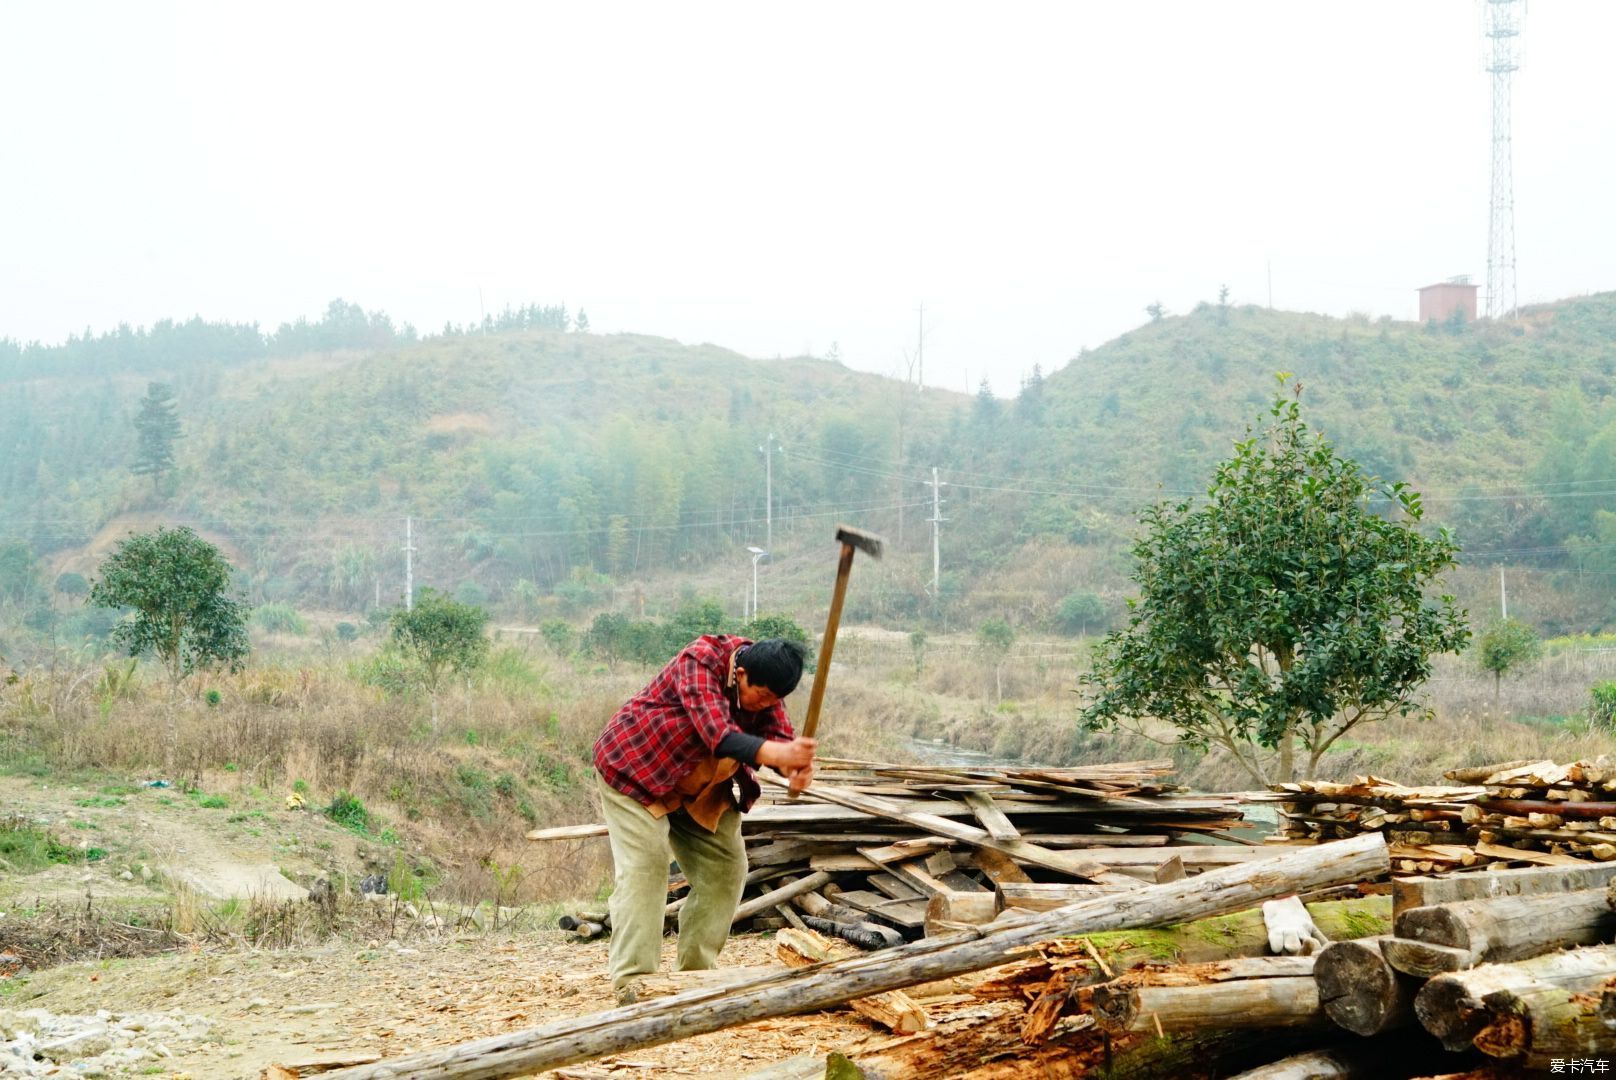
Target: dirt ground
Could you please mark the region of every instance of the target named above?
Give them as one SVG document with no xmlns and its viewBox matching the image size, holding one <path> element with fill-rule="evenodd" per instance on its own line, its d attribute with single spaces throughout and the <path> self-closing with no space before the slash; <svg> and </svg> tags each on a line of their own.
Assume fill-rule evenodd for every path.
<svg viewBox="0 0 1616 1080">
<path fill-rule="evenodd" d="M 494 934 L 400 943 L 336 943 L 317 949 L 281 951 L 195 951 L 141 959 L 79 963 L 46 970 L 0 992 L 0 1009 L 44 1008 L 56 1014 L 170 1013 L 213 1019 L 219 1041 L 211 1045 L 177 1049 L 167 1073 L 202 1080 L 254 1077 L 267 1065 L 341 1059 L 368 1052 L 390 1056 L 522 1029 L 614 1007 L 602 942 L 573 943 L 556 930 L 519 935 Z M 738 1077 L 799 1054 L 854 1050 L 884 1042 L 891 1036 L 849 1011 L 771 1020 L 566 1069 L 571 1077 Z M 750 934 L 733 939 L 722 958 L 729 965 L 769 963 L 773 955 L 769 938 Z M 664 960 L 671 967 L 673 939 Z"/>
<path fill-rule="evenodd" d="M 264 1066 L 375 1055 L 390 1056 L 527 1028 L 614 1007 L 603 942 L 580 943 L 556 929 L 531 929 L 540 914 L 529 910 L 522 930 L 435 931 L 409 919 L 369 940 L 331 939 L 318 946 L 275 950 L 217 945 L 189 946 L 179 953 L 72 963 L 8 978 L 0 964 L 0 1013 L 42 1008 L 57 1016 L 149 1014 L 206 1017 L 214 1023 L 214 1042 L 176 1047 L 165 1071 L 149 1065 L 127 1073 L 207 1080 L 258 1076 Z M 282 793 L 230 792 L 228 808 L 207 808 L 193 795 L 88 779 L 78 783 L 0 776 L 0 807 L 51 828 L 54 835 L 105 849 L 106 858 L 19 875 L 0 868 L 0 918 L 26 919 L 36 907 L 82 905 L 88 892 L 100 911 L 170 905 L 180 884 L 206 899 L 228 894 L 229 883 L 254 896 L 248 873 L 279 870 L 303 879 L 358 862 L 355 839 L 316 814 L 286 810 Z M 891 1035 L 849 1011 L 773 1020 L 572 1068 L 563 1074 L 578 1077 L 738 1077 L 799 1054 L 854 1050 L 888 1041 Z M 772 963 L 772 939 L 750 934 L 733 938 L 720 960 L 726 967 Z M 672 968 L 674 941 L 666 943 L 664 968 Z M 143 865 L 155 871 L 148 882 L 139 874 Z"/>
</svg>

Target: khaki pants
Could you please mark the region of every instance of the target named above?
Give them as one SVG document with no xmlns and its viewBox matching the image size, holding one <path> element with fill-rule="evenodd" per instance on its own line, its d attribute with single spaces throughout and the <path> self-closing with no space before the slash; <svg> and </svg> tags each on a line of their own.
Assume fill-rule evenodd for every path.
<svg viewBox="0 0 1616 1080">
<path fill-rule="evenodd" d="M 710 969 L 727 938 L 748 870 L 739 811 L 733 808 L 723 814 L 714 833 L 707 832 L 682 810 L 659 818 L 634 799 L 612 789 L 597 777 L 614 864 L 614 888 L 609 905 L 612 924 L 609 967 L 614 986 L 620 988 L 634 976 L 658 971 L 671 850 L 690 884 L 688 898 L 679 911 L 677 965 L 679 970 Z"/>
</svg>

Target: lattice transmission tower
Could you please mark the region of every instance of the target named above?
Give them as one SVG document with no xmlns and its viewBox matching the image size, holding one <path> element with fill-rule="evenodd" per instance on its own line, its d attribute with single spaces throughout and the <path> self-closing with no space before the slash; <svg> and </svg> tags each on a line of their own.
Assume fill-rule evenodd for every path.
<svg viewBox="0 0 1616 1080">
<path fill-rule="evenodd" d="M 1484 0 L 1486 19 L 1485 33 L 1491 44 L 1487 67 L 1492 77 L 1492 157 L 1487 286 L 1485 314 L 1491 318 L 1506 318 L 1514 314 L 1517 302 L 1512 165 L 1511 104 L 1511 79 L 1519 64 L 1518 42 L 1521 26 L 1520 0 Z"/>
</svg>

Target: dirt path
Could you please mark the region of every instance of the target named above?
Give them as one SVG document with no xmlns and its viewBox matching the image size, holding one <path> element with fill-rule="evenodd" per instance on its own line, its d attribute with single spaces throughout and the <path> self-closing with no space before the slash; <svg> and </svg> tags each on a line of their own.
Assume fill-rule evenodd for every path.
<svg viewBox="0 0 1616 1080">
<path fill-rule="evenodd" d="M 0 1009 L 44 1008 L 55 1014 L 156 1013 L 206 1017 L 214 1021 L 217 1043 L 178 1049 L 168 1068 L 197 1080 L 255 1077 L 268 1064 L 375 1053 L 390 1056 L 525 1028 L 614 1007 L 602 943 L 572 943 L 555 931 L 517 936 L 498 934 L 402 944 L 359 943 L 280 952 L 200 951 L 135 960 L 73 964 L 36 973 L 19 986 L 0 991 Z M 888 1036 L 849 1012 L 771 1020 L 578 1067 L 582 1072 L 621 1077 L 736 1077 L 798 1054 L 849 1048 Z M 735 938 L 723 955 L 726 964 L 761 964 L 772 959 L 772 941 L 755 935 Z M 664 963 L 673 960 L 671 938 Z"/>
</svg>

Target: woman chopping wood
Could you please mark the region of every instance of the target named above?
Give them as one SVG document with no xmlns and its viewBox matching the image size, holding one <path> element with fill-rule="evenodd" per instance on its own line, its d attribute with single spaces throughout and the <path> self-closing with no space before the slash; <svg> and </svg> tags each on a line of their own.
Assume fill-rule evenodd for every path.
<svg viewBox="0 0 1616 1080">
<path fill-rule="evenodd" d="M 708 635 L 691 643 L 615 714 L 594 744 L 594 759 L 614 865 L 611 917 L 610 972 L 620 1005 L 636 1000 L 635 978 L 658 971 L 670 857 L 676 858 L 690 886 L 678 916 L 678 970 L 711 969 L 728 935 L 748 871 L 739 815 L 751 808 L 761 791 L 752 769 L 770 766 L 787 778 L 793 791 L 804 791 L 813 779 L 815 740 L 795 736 L 782 702 L 799 683 L 805 658 L 802 646 L 783 638 L 754 642 L 736 636 Z"/>
</svg>

